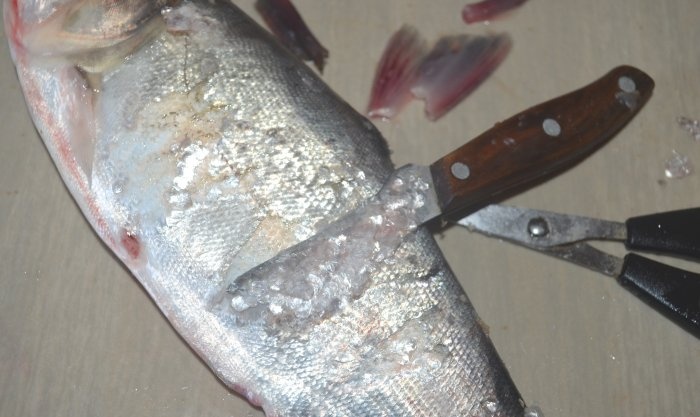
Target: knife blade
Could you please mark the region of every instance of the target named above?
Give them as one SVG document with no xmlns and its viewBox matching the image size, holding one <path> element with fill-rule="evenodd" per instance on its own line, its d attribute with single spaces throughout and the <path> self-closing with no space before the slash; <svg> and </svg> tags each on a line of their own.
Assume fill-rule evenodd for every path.
<svg viewBox="0 0 700 417">
<path fill-rule="evenodd" d="M 650 98 L 655 82 L 638 68 L 621 65 L 585 87 L 528 109 L 501 122 L 464 145 L 428 166 L 406 165 L 396 170 L 379 193 L 358 208 L 327 226 L 315 235 L 304 241 L 270 256 L 261 265 L 277 257 L 286 260 L 290 253 L 306 253 L 302 245 L 312 247 L 335 236 L 363 236 L 366 242 L 378 241 L 375 235 L 393 235 L 392 241 L 397 241 L 420 225 L 437 219 L 456 220 L 493 202 L 503 199 L 552 177 L 582 160 L 609 140 L 632 118 Z"/>
</svg>

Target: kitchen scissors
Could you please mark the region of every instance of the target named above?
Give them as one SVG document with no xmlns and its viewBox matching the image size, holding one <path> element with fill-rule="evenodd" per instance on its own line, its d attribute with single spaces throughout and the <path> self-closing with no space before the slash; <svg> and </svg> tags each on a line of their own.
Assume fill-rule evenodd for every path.
<svg viewBox="0 0 700 417">
<path fill-rule="evenodd" d="M 622 286 L 700 339 L 700 274 L 687 271 L 630 252 L 621 258 L 607 253 L 588 244 L 588 240 L 602 240 L 623 241 L 628 250 L 646 251 L 700 261 L 700 207 L 630 218 L 624 222 L 608 221 L 594 218 L 500 205 L 491 205 L 458 221 L 457 224 L 490 237 L 502 239 L 574 263 L 615 278 Z"/>
</svg>

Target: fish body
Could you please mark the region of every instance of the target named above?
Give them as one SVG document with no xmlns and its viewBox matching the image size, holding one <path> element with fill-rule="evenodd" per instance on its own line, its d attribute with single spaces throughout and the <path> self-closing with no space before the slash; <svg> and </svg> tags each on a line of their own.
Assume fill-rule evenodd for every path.
<svg viewBox="0 0 700 417">
<path fill-rule="evenodd" d="M 66 185 L 96 232 L 137 278 L 174 327 L 222 381 L 273 416 L 523 416 L 523 402 L 482 327 L 475 312 L 428 231 L 402 220 L 417 202 L 401 195 L 416 184 L 394 174 L 384 140 L 374 126 L 335 95 L 318 77 L 228 1 L 189 1 L 5 0 L 5 25 L 22 87 L 34 121 Z M 399 192 L 399 197 L 360 217 L 348 228 L 330 233 L 323 230 L 379 193 Z M 272 268 L 258 268 L 263 260 L 312 237 L 316 243 L 292 263 L 283 262 Z"/>
</svg>

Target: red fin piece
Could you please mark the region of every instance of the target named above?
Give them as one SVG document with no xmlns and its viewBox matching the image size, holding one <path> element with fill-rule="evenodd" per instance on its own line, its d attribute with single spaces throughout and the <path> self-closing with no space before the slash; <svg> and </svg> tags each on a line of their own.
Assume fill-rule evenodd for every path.
<svg viewBox="0 0 700 417">
<path fill-rule="evenodd" d="M 508 35 L 502 35 L 480 36 L 460 35 L 441 38 L 433 49 L 423 60 L 417 71 L 417 77 L 411 90 L 414 96 L 425 101 L 425 109 L 427 117 L 434 122 L 450 110 L 469 94 L 494 71 L 505 58 L 513 45 Z"/>
<path fill-rule="evenodd" d="M 277 38 L 295 54 L 304 61 L 312 61 L 321 73 L 325 64 L 325 59 L 328 58 L 329 53 L 320 43 L 311 32 L 306 24 L 290 0 L 257 0 L 255 6 L 267 25 Z"/>
<path fill-rule="evenodd" d="M 469 24 L 493 19 L 494 18 L 501 14 L 511 10 L 523 4 L 526 0 L 484 0 L 479 2 L 466 5 L 462 12 L 462 17 L 465 22 Z"/>
<path fill-rule="evenodd" d="M 378 118 L 391 119 L 411 100 L 412 96 L 410 90 L 415 80 L 417 68 L 427 51 L 425 42 L 414 28 L 404 25 L 389 41 L 377 68 L 368 107 L 368 115 L 372 118 Z"/>
<path fill-rule="evenodd" d="M 424 41 L 415 29 L 409 26 L 405 26 L 392 36 L 379 63 L 372 88 L 368 110 L 369 117 L 374 118 L 393 119 L 413 97 L 425 101 L 426 116 L 434 121 L 440 118 L 469 94 L 496 69 L 510 51 L 512 43 L 508 35 L 473 36 L 467 35 L 450 36 L 441 38 L 429 53 Z"/>
</svg>

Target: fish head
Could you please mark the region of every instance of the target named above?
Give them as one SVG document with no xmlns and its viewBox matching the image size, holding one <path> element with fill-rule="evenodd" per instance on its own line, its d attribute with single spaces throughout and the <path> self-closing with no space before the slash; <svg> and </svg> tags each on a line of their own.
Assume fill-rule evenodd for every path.
<svg viewBox="0 0 700 417">
<path fill-rule="evenodd" d="M 142 1 L 138 0 L 4 0 L 4 14 L 6 34 L 10 42 L 15 60 L 18 52 L 34 59 L 73 63 L 88 71 L 100 72 L 118 62 L 144 42 L 162 23 L 161 12 L 163 8 L 178 3 L 173 0 Z"/>
<path fill-rule="evenodd" d="M 162 9 L 175 2 L 166 0 L 145 1 L 137 0 L 4 0 L 4 22 L 11 53 L 32 119 L 66 184 L 89 221 L 109 247 L 123 252 L 123 258 L 127 258 L 133 237 L 127 232 L 120 234 L 107 225 L 103 211 L 98 208 L 91 185 L 96 136 L 96 111 L 103 74 L 119 65 L 163 27 Z"/>
</svg>

